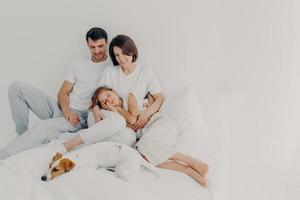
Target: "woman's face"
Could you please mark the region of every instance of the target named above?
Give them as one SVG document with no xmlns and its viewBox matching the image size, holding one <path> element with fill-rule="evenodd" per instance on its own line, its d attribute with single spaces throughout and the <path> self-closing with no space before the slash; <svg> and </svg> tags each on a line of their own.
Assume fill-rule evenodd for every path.
<svg viewBox="0 0 300 200">
<path fill-rule="evenodd" d="M 114 54 L 116 59 L 123 69 L 129 69 L 132 65 L 133 56 L 129 56 L 124 54 L 121 48 L 120 48 L 116 46 L 114 47 L 113 48 Z"/>
<path fill-rule="evenodd" d="M 121 101 L 121 100 L 117 94 L 116 93 L 116 92 L 108 90 L 103 90 L 103 91 L 99 93 L 97 97 L 99 102 L 101 103 L 99 104 L 110 104 L 114 106 L 120 106 L 122 102 Z"/>
</svg>

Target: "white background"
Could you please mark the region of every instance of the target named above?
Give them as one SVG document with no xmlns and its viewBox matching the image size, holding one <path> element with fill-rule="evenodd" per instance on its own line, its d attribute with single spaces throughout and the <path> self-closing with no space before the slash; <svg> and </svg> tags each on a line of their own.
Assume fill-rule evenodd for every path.
<svg viewBox="0 0 300 200">
<path fill-rule="evenodd" d="M 121 1 L 113 0 L 108 1 L 94 0 L 54 0 L 50 1 L 34 0 L 21 1 L 11 0 L 1 0 L 0 13 L 0 112 L 1 131 L 0 136 L 0 146 L 4 145 L 15 137 L 7 97 L 7 88 L 12 81 L 19 80 L 31 83 L 55 98 L 71 58 L 75 55 L 87 52 L 84 35 L 91 26 L 100 26 L 108 31 L 110 38 L 119 33 L 129 34 L 136 42 L 140 52 L 140 63 L 151 67 L 161 81 L 166 93 L 170 93 L 187 84 L 192 84 L 196 89 L 203 104 L 212 130 L 216 130 L 214 116 L 210 114 L 210 106 L 219 101 L 210 94 L 231 94 L 231 121 L 229 138 L 231 142 L 231 161 L 229 193 L 229 200 L 272 199 L 300 199 L 300 129 L 299 125 L 300 101 L 300 22 L 300 2 L 296 0 L 189 0 L 182 1 L 166 0 L 154 0 L 150 1 L 134 0 Z"/>
</svg>

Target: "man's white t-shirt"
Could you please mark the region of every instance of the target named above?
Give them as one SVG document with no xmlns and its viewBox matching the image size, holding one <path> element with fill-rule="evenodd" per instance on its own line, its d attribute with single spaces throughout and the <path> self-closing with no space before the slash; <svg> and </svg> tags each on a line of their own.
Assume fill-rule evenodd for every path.
<svg viewBox="0 0 300 200">
<path fill-rule="evenodd" d="M 138 109 L 141 110 L 143 106 L 144 99 L 148 92 L 152 94 L 156 94 L 162 91 L 159 82 L 153 73 L 150 68 L 142 67 L 139 65 L 137 65 L 134 71 L 127 75 L 123 72 L 120 66 L 116 66 L 108 68 L 105 71 L 98 86 L 106 86 L 116 91 L 118 95 L 122 98 L 124 102 L 123 104 L 125 109 L 127 108 L 127 102 L 129 93 L 133 93 L 136 98 L 138 103 Z"/>
<path fill-rule="evenodd" d="M 73 88 L 69 96 L 70 102 L 70 106 L 71 108 L 83 111 L 87 111 L 91 103 L 91 98 L 95 91 L 100 80 L 102 75 L 106 68 L 111 68 L 113 65 L 109 58 L 102 62 L 98 63 L 93 62 L 89 56 L 79 58 L 73 61 L 66 75 L 65 80 L 74 84 Z"/>
</svg>

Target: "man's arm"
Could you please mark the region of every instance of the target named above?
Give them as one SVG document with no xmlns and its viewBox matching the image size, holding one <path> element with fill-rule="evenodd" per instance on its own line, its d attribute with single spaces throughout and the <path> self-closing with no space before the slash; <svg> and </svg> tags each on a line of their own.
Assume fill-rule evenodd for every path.
<svg viewBox="0 0 300 200">
<path fill-rule="evenodd" d="M 137 130 L 143 128 L 147 123 L 153 114 L 160 110 L 160 106 L 161 107 L 164 100 L 164 97 L 162 93 L 160 92 L 161 93 L 154 94 L 152 95 L 154 99 L 154 102 L 145 110 L 140 114 L 136 123 L 134 126 L 134 129 Z"/>
<path fill-rule="evenodd" d="M 64 114 L 64 118 L 68 121 L 74 126 L 78 126 L 76 125 L 79 123 L 79 119 L 76 113 L 71 110 L 69 106 L 69 95 L 73 88 L 74 84 L 68 81 L 64 81 L 58 93 L 58 103 L 61 109 Z"/>
</svg>

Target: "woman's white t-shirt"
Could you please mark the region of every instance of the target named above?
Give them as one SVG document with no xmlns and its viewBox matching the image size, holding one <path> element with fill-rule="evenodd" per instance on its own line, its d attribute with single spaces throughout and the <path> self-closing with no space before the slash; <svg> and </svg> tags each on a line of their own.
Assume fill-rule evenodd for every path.
<svg viewBox="0 0 300 200">
<path fill-rule="evenodd" d="M 105 86 L 111 88 L 116 91 L 119 96 L 124 100 L 123 104 L 125 109 L 127 109 L 127 102 L 129 93 L 132 93 L 136 97 L 138 104 L 138 109 L 141 110 L 143 109 L 143 101 L 148 92 L 153 95 L 161 92 L 161 88 L 159 82 L 155 76 L 152 72 L 150 68 L 142 67 L 139 65 L 137 65 L 134 71 L 127 75 L 123 72 L 120 66 L 108 67 L 103 74 L 98 86 Z"/>
</svg>

